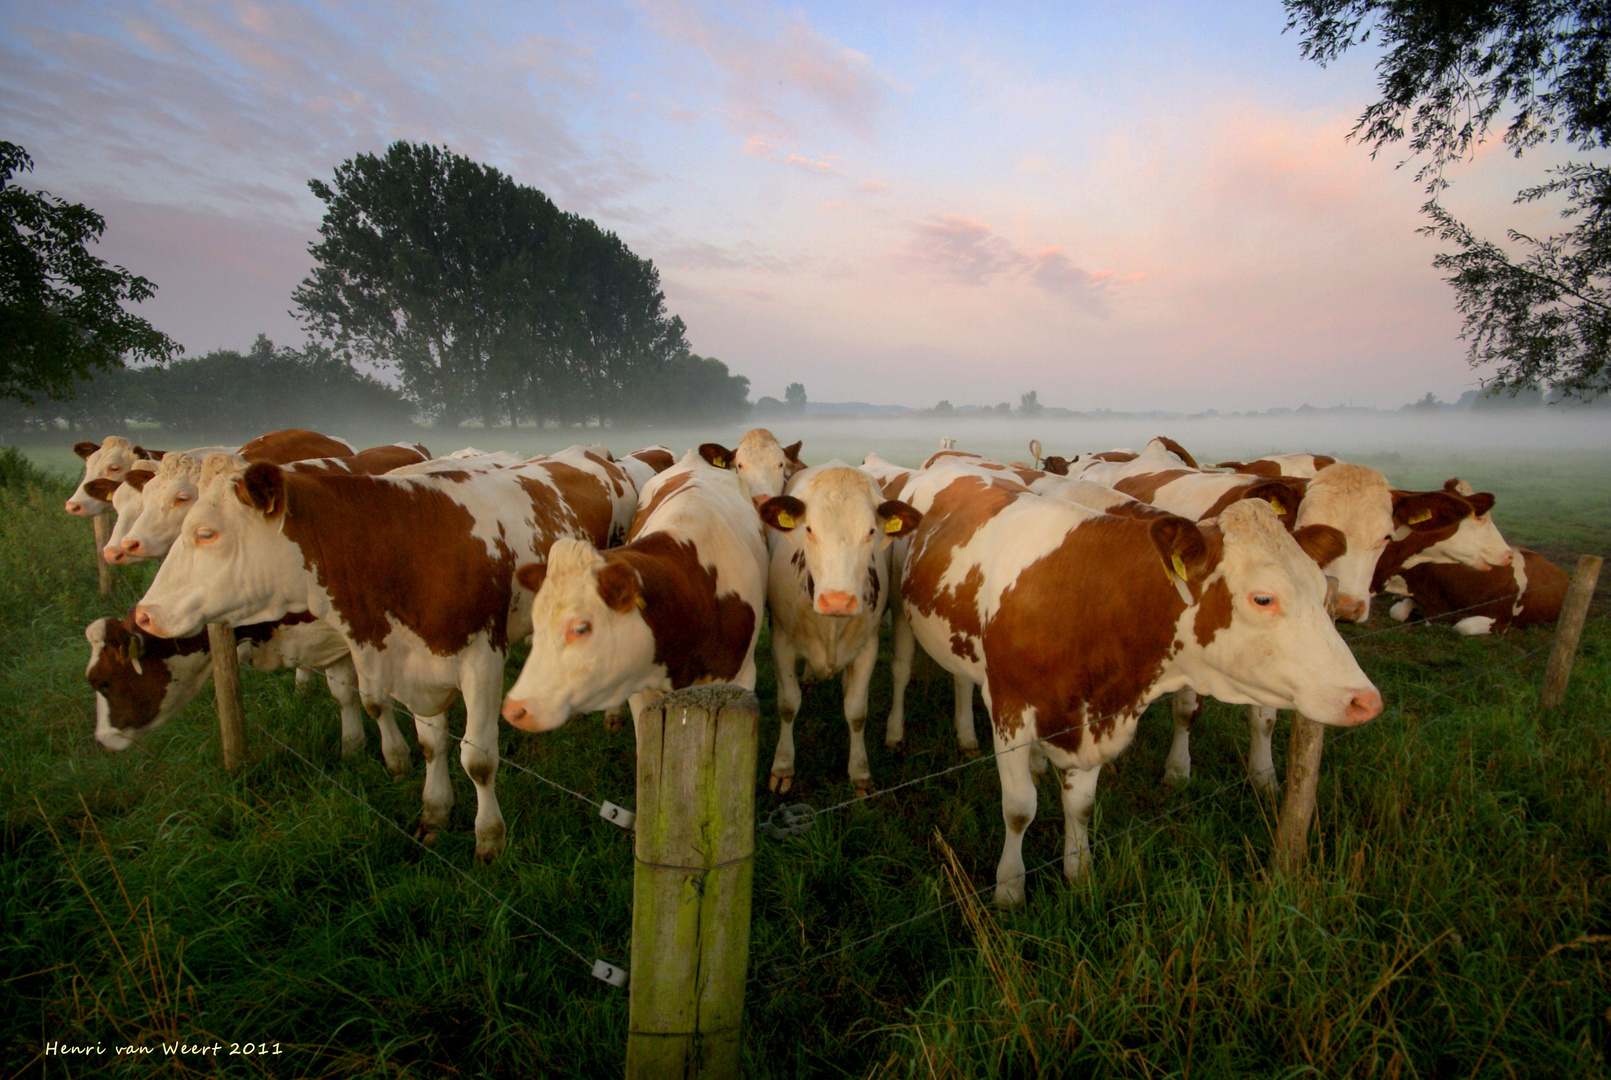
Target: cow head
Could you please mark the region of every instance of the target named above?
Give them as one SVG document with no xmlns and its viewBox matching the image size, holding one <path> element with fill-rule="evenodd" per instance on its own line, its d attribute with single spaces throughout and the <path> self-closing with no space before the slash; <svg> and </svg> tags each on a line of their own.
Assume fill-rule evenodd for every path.
<svg viewBox="0 0 1611 1080">
<path fill-rule="evenodd" d="M 89 493 L 87 486 L 90 482 L 100 479 L 122 481 L 137 460 L 149 460 L 153 455 L 121 436 L 108 436 L 100 446 L 88 441 L 76 443 L 73 451 L 86 462 L 84 479 L 64 506 L 68 513 L 79 516 L 98 516 L 109 508 L 108 502 Z"/>
<path fill-rule="evenodd" d="M 584 540 L 562 539 L 552 544 L 546 563 L 526 563 L 517 570 L 517 582 L 533 593 L 531 652 L 506 697 L 501 715 L 514 726 L 531 732 L 558 729 L 574 714 L 611 707 L 646 686 L 655 669 L 655 636 L 641 613 L 646 604 L 637 572 L 625 559 L 609 560 Z"/>
<path fill-rule="evenodd" d="M 921 520 L 921 513 L 905 502 L 882 499 L 882 492 L 872 478 L 860 470 L 839 464 L 805 471 L 790 486 L 790 493 L 765 500 L 758 506 L 762 519 L 781 535 L 780 542 L 788 545 L 791 560 L 798 554 L 803 586 L 811 598 L 812 610 L 821 615 L 854 616 L 873 608 L 878 601 L 873 558 L 897 538 L 911 535 Z"/>
<path fill-rule="evenodd" d="M 1338 579 L 1337 618 L 1361 623 L 1368 619 L 1370 589 L 1375 565 L 1398 525 L 1393 494 L 1384 476 L 1378 470 L 1351 464 L 1337 463 L 1320 470 L 1308 483 L 1303 499 L 1297 510 L 1296 528 L 1314 524 L 1329 525 L 1343 533 L 1346 540 L 1346 551 L 1321 569 Z"/>
<path fill-rule="evenodd" d="M 134 560 L 122 548 L 122 542 L 139 518 L 144 505 L 144 487 L 150 481 L 159 465 L 156 460 L 138 460 L 128 472 L 124 482 L 97 480 L 85 486 L 94 493 L 103 485 L 109 485 L 106 497 L 116 514 L 116 520 L 108 541 L 102 551 L 102 556 L 109 564 L 122 565 Z"/>
<path fill-rule="evenodd" d="M 1454 477 L 1440 491 L 1414 492 L 1394 491 L 1395 521 L 1400 523 L 1377 568 L 1373 588 L 1380 590 L 1389 578 L 1409 568 L 1426 563 L 1459 564 L 1481 571 L 1510 564 L 1512 550 L 1489 516 L 1495 500 L 1490 493 L 1474 493 L 1469 485 Z"/>
<path fill-rule="evenodd" d="M 85 634 L 91 650 L 85 676 L 96 694 L 96 740 L 109 750 L 126 750 L 140 737 L 161 726 L 195 696 L 210 675 L 211 668 L 205 633 L 176 641 L 150 637 L 134 627 L 132 618 L 120 621 L 102 617 L 86 627 Z"/>
<path fill-rule="evenodd" d="M 223 622 L 232 625 L 275 621 L 291 611 L 307 608 L 308 575 L 302 550 L 284 535 L 282 526 L 295 490 L 290 478 L 275 464 L 255 464 L 242 471 L 225 467 L 204 485 L 184 521 L 183 528 L 136 610 L 135 623 L 144 632 L 162 637 L 181 637 L 196 633 L 208 622 Z"/>
<path fill-rule="evenodd" d="M 700 456 L 708 463 L 718 468 L 735 469 L 745 481 L 751 496 L 770 496 L 782 494 L 788 479 L 806 467 L 798 456 L 802 443 L 798 441 L 784 448 L 769 430 L 756 428 L 746 433 L 736 448 L 730 451 L 718 444 L 706 443 L 699 447 Z"/>
<path fill-rule="evenodd" d="M 145 483 L 138 516 L 129 526 L 118 545 L 125 557 L 144 559 L 164 557 L 170 550 L 199 494 L 204 463 L 190 454 L 170 453 L 162 460 L 154 475 Z M 231 455 L 213 455 L 219 457 L 234 460 Z"/>
<path fill-rule="evenodd" d="M 1193 674 L 1192 688 L 1225 701 L 1295 709 L 1319 723 L 1344 727 L 1364 723 L 1380 713 L 1382 699 L 1337 632 L 1327 608 L 1329 585 L 1316 560 L 1344 542 L 1334 529 L 1315 525 L 1299 539 L 1289 533 L 1264 501 L 1246 500 L 1230 505 L 1215 522 L 1221 543 L 1217 568 L 1200 589 L 1198 610 L 1183 629 L 1202 649 L 1204 669 Z M 1306 551 L 1304 540 L 1318 551 Z"/>
</svg>

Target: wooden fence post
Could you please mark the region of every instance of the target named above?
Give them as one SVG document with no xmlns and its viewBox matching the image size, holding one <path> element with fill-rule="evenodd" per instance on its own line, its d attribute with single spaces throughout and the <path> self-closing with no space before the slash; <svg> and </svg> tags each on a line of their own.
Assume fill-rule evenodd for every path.
<svg viewBox="0 0 1611 1080">
<path fill-rule="evenodd" d="M 232 773 L 238 770 L 245 758 L 244 716 L 236 640 L 232 627 L 224 623 L 208 623 L 207 628 L 218 714 L 220 723 L 221 743 L 225 769 Z"/>
<path fill-rule="evenodd" d="M 1315 811 L 1320 765 L 1324 740 L 1325 726 L 1294 712 L 1288 751 L 1284 797 L 1278 820 L 1272 869 L 1283 872 L 1300 867 L 1307 857 L 1307 837 Z"/>
<path fill-rule="evenodd" d="M 1546 710 L 1558 707 L 1563 701 L 1587 613 L 1602 565 L 1602 557 L 1584 554 L 1579 560 L 1565 597 L 1557 625 L 1557 630 L 1540 697 L 1540 706 Z"/>
<path fill-rule="evenodd" d="M 759 705 L 753 693 L 733 685 L 694 687 L 664 696 L 642 712 L 637 723 L 637 803 L 626 1076 L 629 1080 L 724 1080 L 740 1078 L 744 987 L 748 962 L 752 891 Z"/>
<path fill-rule="evenodd" d="M 94 532 L 95 554 L 100 595 L 111 597 L 113 590 L 112 566 L 106 562 L 102 553 L 110 538 L 112 529 L 111 512 L 107 511 L 92 518 Z"/>
</svg>

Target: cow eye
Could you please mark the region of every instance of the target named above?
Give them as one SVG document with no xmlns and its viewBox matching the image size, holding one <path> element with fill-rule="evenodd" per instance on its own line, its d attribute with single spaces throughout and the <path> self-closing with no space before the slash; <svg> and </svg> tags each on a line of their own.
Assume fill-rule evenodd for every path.
<svg viewBox="0 0 1611 1080">
<path fill-rule="evenodd" d="M 194 533 L 197 544 L 203 544 L 212 542 L 218 535 L 216 530 L 208 528 L 198 528 Z"/>
<path fill-rule="evenodd" d="M 574 620 L 567 628 L 565 638 L 567 644 L 574 643 L 591 633 L 591 623 L 586 620 Z"/>
<path fill-rule="evenodd" d="M 1276 603 L 1276 598 L 1270 594 L 1254 593 L 1250 598 L 1253 604 L 1259 607 L 1268 609 L 1274 607 Z"/>
<path fill-rule="evenodd" d="M 176 503 L 183 503 L 188 501 L 192 497 L 187 494 L 178 495 L 175 500 Z"/>
</svg>

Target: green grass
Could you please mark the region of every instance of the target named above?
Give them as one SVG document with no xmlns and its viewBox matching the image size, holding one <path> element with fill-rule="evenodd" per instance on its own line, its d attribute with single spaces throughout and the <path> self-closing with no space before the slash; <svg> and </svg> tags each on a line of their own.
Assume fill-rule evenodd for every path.
<svg viewBox="0 0 1611 1080">
<path fill-rule="evenodd" d="M 1130 753 L 1104 771 L 1095 820 L 1096 870 L 1075 887 L 1054 866 L 1031 875 L 1025 911 L 1003 915 L 987 905 L 1002 830 L 994 766 L 987 762 L 825 815 L 806 836 L 758 843 L 745 1073 L 759 1077 L 1211 1076 L 1604 1077 L 1611 1022 L 1611 632 L 1603 619 L 1587 629 L 1566 706 L 1545 716 L 1534 707 L 1549 629 L 1465 640 L 1438 626 L 1392 629 L 1380 613 L 1372 628 L 1344 630 L 1389 703 L 1382 721 L 1328 738 L 1310 866 L 1287 879 L 1266 876 L 1275 808 L 1245 785 L 1243 711 L 1211 705 L 1193 740 L 1195 782 L 1180 792 L 1159 783 L 1170 735 L 1166 706 L 1155 706 Z M 222 773 L 210 693 L 136 749 L 114 755 L 95 744 L 82 626 L 133 603 L 151 570 L 121 572 L 113 601 L 96 595 L 89 525 L 59 510 L 70 486 L 0 460 L 0 1043 L 10 1075 L 611 1076 L 621 1071 L 628 999 L 529 923 L 533 920 L 584 955 L 625 963 L 630 952 L 631 837 L 515 766 L 534 770 L 598 799 L 633 804 L 633 742 L 590 718 L 541 737 L 503 730 L 499 793 L 511 834 L 503 860 L 473 867 L 473 789 L 454 763 L 455 828 L 428 851 L 405 836 L 418 813 L 420 770 L 394 781 L 377 755 L 341 760 L 335 707 L 322 690 L 298 696 L 288 675 L 244 671 L 250 763 L 234 778 Z M 1433 487 L 1455 471 L 1497 494 L 1506 535 L 1563 553 L 1611 548 L 1611 472 L 1589 455 L 1545 474 L 1495 462 L 1400 461 L 1396 482 Z M 775 726 L 769 653 L 762 643 L 760 807 L 847 801 L 846 737 L 835 683 L 809 688 L 800 718 L 796 789 L 782 800 L 764 790 Z M 873 681 L 871 767 L 883 788 L 957 764 L 947 675 L 921 661 L 909 701 L 908 748 L 892 755 L 876 736 L 890 696 L 887 667 Z M 1055 859 L 1061 812 L 1049 784 L 1025 845 L 1030 867 Z M 224 1059 L 163 1057 L 161 1042 L 224 1043 Z M 109 1049 L 93 1062 L 39 1056 L 49 1040 Z M 227 1057 L 230 1042 L 277 1044 L 280 1055 Z M 116 1058 L 111 1048 L 131 1042 L 159 1048 L 150 1058 Z"/>
</svg>

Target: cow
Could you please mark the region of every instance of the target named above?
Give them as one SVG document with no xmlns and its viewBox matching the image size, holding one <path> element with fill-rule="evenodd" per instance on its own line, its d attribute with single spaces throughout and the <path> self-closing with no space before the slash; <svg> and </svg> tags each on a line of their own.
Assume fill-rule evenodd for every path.
<svg viewBox="0 0 1611 1080">
<path fill-rule="evenodd" d="M 467 717 L 459 761 L 477 789 L 476 859 L 490 861 L 503 850 L 506 829 L 493 786 L 498 762 L 498 707 L 508 646 L 530 633 L 530 603 L 514 579 L 517 565 L 545 557 L 554 541 L 568 537 L 593 546 L 607 543 L 613 510 L 611 485 L 571 463 L 540 460 L 508 469 L 371 476 L 298 474 L 267 463 L 220 472 L 201 491 L 180 535 L 135 611 L 136 626 L 160 637 L 185 637 L 212 621 L 244 626 L 307 610 L 334 628 L 352 654 L 366 709 L 393 698 L 414 713 L 426 769 L 420 830 L 428 840 L 447 827 L 453 796 L 445 767 L 449 733 L 437 719 L 462 692 Z"/>
<path fill-rule="evenodd" d="M 909 502 L 925 515 L 912 539 L 903 574 L 903 604 L 917 639 L 943 667 L 982 686 L 992 725 L 1006 836 L 996 875 L 995 902 L 1007 908 L 1024 904 L 1022 837 L 1037 808 L 1032 759 L 1041 755 L 1060 772 L 1065 829 L 1064 872 L 1073 879 L 1087 872 L 1091 859 L 1087 825 L 1100 768 L 1128 747 L 1147 703 L 1185 685 L 1225 700 L 1300 710 L 1323 724 L 1355 727 L 1379 715 L 1383 700 L 1341 640 L 1324 606 L 1327 584 L 1314 560 L 1263 501 L 1231 505 L 1209 526 L 1171 515 L 1127 519 L 1032 495 L 1021 488 L 939 468 L 917 479 Z M 1336 543 L 1332 529 L 1305 534 Z"/>
<path fill-rule="evenodd" d="M 161 558 L 169 551 L 201 486 L 205 466 L 222 469 L 226 463 L 212 460 L 220 455 L 199 456 L 187 452 L 167 454 L 157 468 L 155 476 L 144 485 L 137 517 L 125 523 L 121 518 L 104 555 L 108 562 L 119 563 L 131 560 Z M 421 444 L 398 443 L 370 448 L 355 454 L 278 462 L 289 472 L 346 475 L 376 474 L 430 459 L 429 451 Z M 254 453 L 279 455 L 273 444 L 259 444 Z M 221 455 L 240 465 L 249 464 L 242 455 Z"/>
<path fill-rule="evenodd" d="M 1229 470 L 1233 472 L 1272 478 L 1286 476 L 1307 479 L 1315 477 L 1321 469 L 1339 462 L 1335 457 L 1303 453 L 1264 456 L 1251 462 L 1225 461 L 1217 463 L 1216 468 Z"/>
<path fill-rule="evenodd" d="M 1537 551 L 1514 547 L 1508 565 L 1477 569 L 1456 563 L 1423 563 L 1404 570 L 1389 579 L 1388 591 L 1403 597 L 1390 608 L 1391 618 L 1406 622 L 1417 608 L 1425 620 L 1449 623 L 1462 635 L 1477 636 L 1502 632 L 1511 627 L 1525 627 L 1557 621 L 1571 577 Z"/>
<path fill-rule="evenodd" d="M 798 456 L 802 444 L 800 440 L 784 448 L 768 429 L 756 428 L 746 432 L 735 449 L 728 449 L 716 443 L 705 443 L 698 448 L 700 456 L 712 467 L 735 470 L 744 479 L 751 497 L 768 496 L 781 494 L 788 479 L 806 467 Z"/>
<path fill-rule="evenodd" d="M 103 618 L 89 624 L 85 632 L 91 651 L 85 676 L 96 693 L 96 740 L 109 750 L 123 750 L 161 726 L 199 693 L 211 675 L 212 664 L 207 631 L 172 640 L 149 636 L 139 630 L 132 614 L 121 620 Z M 290 665 L 323 670 L 330 691 L 340 707 L 342 756 L 360 754 L 365 743 L 357 678 L 347 646 L 333 629 L 307 612 L 289 614 L 275 622 L 238 626 L 234 633 L 242 656 L 263 671 Z M 394 775 L 401 775 L 410 764 L 410 752 L 395 723 L 389 700 L 375 717 L 385 762 Z"/>
<path fill-rule="evenodd" d="M 871 794 L 873 787 L 864 740 L 868 689 L 878 653 L 878 630 L 891 590 L 888 548 L 894 539 L 912 533 L 921 517 L 910 505 L 884 497 L 878 483 L 865 471 L 835 461 L 803 470 L 789 480 L 785 493 L 760 504 L 760 514 L 771 530 L 767 595 L 771 621 L 771 643 L 777 679 L 780 732 L 768 783 L 772 792 L 787 793 L 793 784 L 795 753 L 793 726 L 803 695 L 796 669 L 803 660 L 809 676 L 826 679 L 842 672 L 844 713 L 850 734 L 848 774 L 858 795 Z"/>
<path fill-rule="evenodd" d="M 767 549 L 763 526 L 740 473 L 709 465 L 692 452 L 645 484 L 627 545 L 601 552 L 581 543 L 556 542 L 545 560 L 520 566 L 520 583 L 536 595 L 530 607 L 531 652 L 503 704 L 502 715 L 512 726 L 529 731 L 555 730 L 575 714 L 612 707 L 627 699 L 635 722 L 653 694 L 703 683 L 728 682 L 753 690 L 756 677 L 754 654 L 766 598 Z"/>
<path fill-rule="evenodd" d="M 109 563 L 117 564 L 125 561 L 119 554 L 119 545 L 139 516 L 143 505 L 143 488 L 155 475 L 161 463 L 156 459 L 143 459 L 135 461 L 122 480 L 102 478 L 87 482 L 83 487 L 90 496 L 108 503 L 116 516 L 107 544 L 103 546 L 101 556 Z"/>
</svg>

